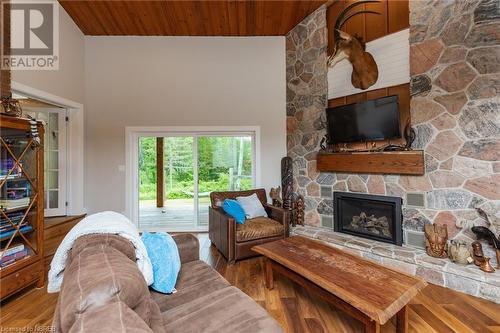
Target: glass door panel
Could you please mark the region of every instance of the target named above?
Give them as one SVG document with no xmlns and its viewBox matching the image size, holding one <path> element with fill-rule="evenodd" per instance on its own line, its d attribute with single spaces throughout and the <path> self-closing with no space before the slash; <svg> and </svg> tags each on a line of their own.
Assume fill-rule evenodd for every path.
<svg viewBox="0 0 500 333">
<path fill-rule="evenodd" d="M 213 191 L 234 191 L 251 189 L 253 186 L 253 145 L 251 136 L 198 136 L 198 226 L 208 226 L 208 208 L 210 203 L 209 194 Z"/>
<path fill-rule="evenodd" d="M 45 200 L 44 204 L 45 212 L 45 216 L 57 216 L 66 214 L 66 149 L 66 113 L 65 109 L 49 108 L 25 107 L 23 111 L 34 118 L 43 122 L 45 131 L 44 132 L 44 196 Z"/>
<path fill-rule="evenodd" d="M 189 136 L 163 137 L 163 151 L 157 151 L 157 137 L 141 137 L 139 141 L 139 225 L 142 230 L 159 230 L 163 229 L 188 228 L 194 226 L 194 197 L 195 193 L 194 182 L 194 138 Z M 163 156 L 163 177 L 158 177 L 157 170 L 162 165 L 158 163 L 158 156 Z M 157 195 L 161 195 L 157 190 L 158 181 L 160 181 L 163 194 L 163 201 L 158 202 Z"/>
</svg>

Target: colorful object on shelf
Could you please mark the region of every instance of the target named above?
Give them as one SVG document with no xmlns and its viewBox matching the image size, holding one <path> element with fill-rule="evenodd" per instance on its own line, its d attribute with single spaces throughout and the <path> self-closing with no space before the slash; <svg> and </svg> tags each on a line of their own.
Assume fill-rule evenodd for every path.
<svg viewBox="0 0 500 333">
<path fill-rule="evenodd" d="M 14 229 L 22 220 L 24 216 L 24 212 L 17 212 L 8 215 L 9 219 L 8 221 L 6 218 L 0 218 L 0 233 L 9 231 Z"/>
<path fill-rule="evenodd" d="M 17 230 L 10 230 L 12 231 L 4 232 L 0 232 L 0 241 L 8 238 L 13 235 L 16 231 Z M 26 233 L 34 229 L 33 228 L 33 227 L 29 225 L 27 225 L 22 227 L 18 230 L 22 233 Z"/>
<path fill-rule="evenodd" d="M 16 253 L 25 249 L 25 245 L 21 243 L 17 243 L 19 244 L 13 244 L 6 250 L 4 250 L 0 251 L 0 257 L 8 256 Z"/>
<path fill-rule="evenodd" d="M 0 259 L 0 267 L 4 268 L 5 267 L 15 262 L 28 256 L 28 249 L 24 249 L 22 250 L 10 255 L 4 256 L 1 258 Z"/>
<path fill-rule="evenodd" d="M 0 208 L 4 210 L 10 210 L 25 207 L 29 205 L 30 203 L 30 198 L 28 197 L 22 197 L 24 198 L 16 199 L 0 199 Z"/>
</svg>

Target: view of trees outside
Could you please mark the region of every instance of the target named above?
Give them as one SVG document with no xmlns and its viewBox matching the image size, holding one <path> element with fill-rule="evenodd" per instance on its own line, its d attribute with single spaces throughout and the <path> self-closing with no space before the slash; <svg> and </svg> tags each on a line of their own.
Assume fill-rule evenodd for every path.
<svg viewBox="0 0 500 333">
<path fill-rule="evenodd" d="M 211 136 L 204 137 L 164 137 L 164 164 L 165 196 L 166 200 L 179 199 L 192 199 L 194 195 L 194 155 L 193 150 L 194 140 L 198 140 L 198 186 L 199 198 L 208 197 L 209 193 L 213 191 L 243 190 L 252 188 L 252 142 L 251 137 Z M 140 201 L 156 199 L 156 137 L 141 137 L 139 144 L 139 177 L 140 181 L 139 192 Z"/>
</svg>

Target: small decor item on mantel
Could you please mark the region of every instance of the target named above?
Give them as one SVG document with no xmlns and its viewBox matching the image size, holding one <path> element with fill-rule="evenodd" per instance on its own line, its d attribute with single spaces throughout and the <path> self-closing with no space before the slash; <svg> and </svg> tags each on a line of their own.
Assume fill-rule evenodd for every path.
<svg viewBox="0 0 500 333">
<path fill-rule="evenodd" d="M 476 266 L 481 266 L 484 260 L 484 254 L 482 249 L 482 245 L 480 242 L 476 241 L 475 241 L 471 244 L 472 250 L 473 261 Z"/>
<path fill-rule="evenodd" d="M 485 272 L 489 273 L 493 273 L 495 270 L 490 263 L 490 258 L 488 257 L 484 257 L 484 260 L 480 266 L 480 269 Z"/>
<path fill-rule="evenodd" d="M 447 246 L 448 234 L 446 225 L 441 225 L 435 224 L 431 225 L 425 224 L 424 228 L 426 240 L 426 253 L 430 256 L 440 258 L 447 258 Z"/>
<path fill-rule="evenodd" d="M 18 100 L 17 99 L 13 99 L 12 96 L 6 96 L 2 98 L 1 102 L 2 106 L 2 113 L 6 114 L 7 115 L 17 117 L 21 117 L 22 113 L 22 109 Z"/>
<path fill-rule="evenodd" d="M 280 185 L 279 187 L 270 189 L 270 197 L 272 200 L 272 205 L 276 207 L 282 207 L 283 203 L 283 201 L 280 196 L 281 189 Z"/>
<path fill-rule="evenodd" d="M 454 240 L 450 240 L 450 243 L 448 247 L 448 252 L 450 259 L 454 262 L 458 264 L 465 265 L 467 265 L 473 262 L 467 243 L 459 241 Z"/>
<path fill-rule="evenodd" d="M 489 244 L 495 248 L 497 260 L 497 268 L 500 269 L 500 232 L 496 229 L 495 225 L 498 225 L 498 219 L 495 215 L 489 214 L 480 208 L 476 208 L 476 210 L 481 217 L 487 222 L 488 227 L 480 226 L 475 226 L 470 229 L 476 234 L 478 239 L 483 239 L 487 240 Z M 492 223 L 492 220 L 495 220 L 497 222 L 496 224 Z"/>
</svg>

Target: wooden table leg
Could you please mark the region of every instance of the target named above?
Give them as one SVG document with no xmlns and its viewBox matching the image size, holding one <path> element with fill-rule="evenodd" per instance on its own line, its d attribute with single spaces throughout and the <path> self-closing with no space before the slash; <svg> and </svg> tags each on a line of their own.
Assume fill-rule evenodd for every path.
<svg viewBox="0 0 500 333">
<path fill-rule="evenodd" d="M 365 327 L 365 332 L 368 333 L 380 333 L 380 325 L 378 322 L 371 320 L 373 321 L 370 321 L 366 322 Z"/>
<path fill-rule="evenodd" d="M 272 290 L 274 287 L 273 273 L 272 268 L 272 264 L 270 260 L 266 258 L 265 267 L 265 282 L 267 289 Z"/>
<path fill-rule="evenodd" d="M 404 306 L 396 315 L 396 332 L 399 333 L 406 333 L 408 330 L 408 313 L 407 306 Z"/>
</svg>

